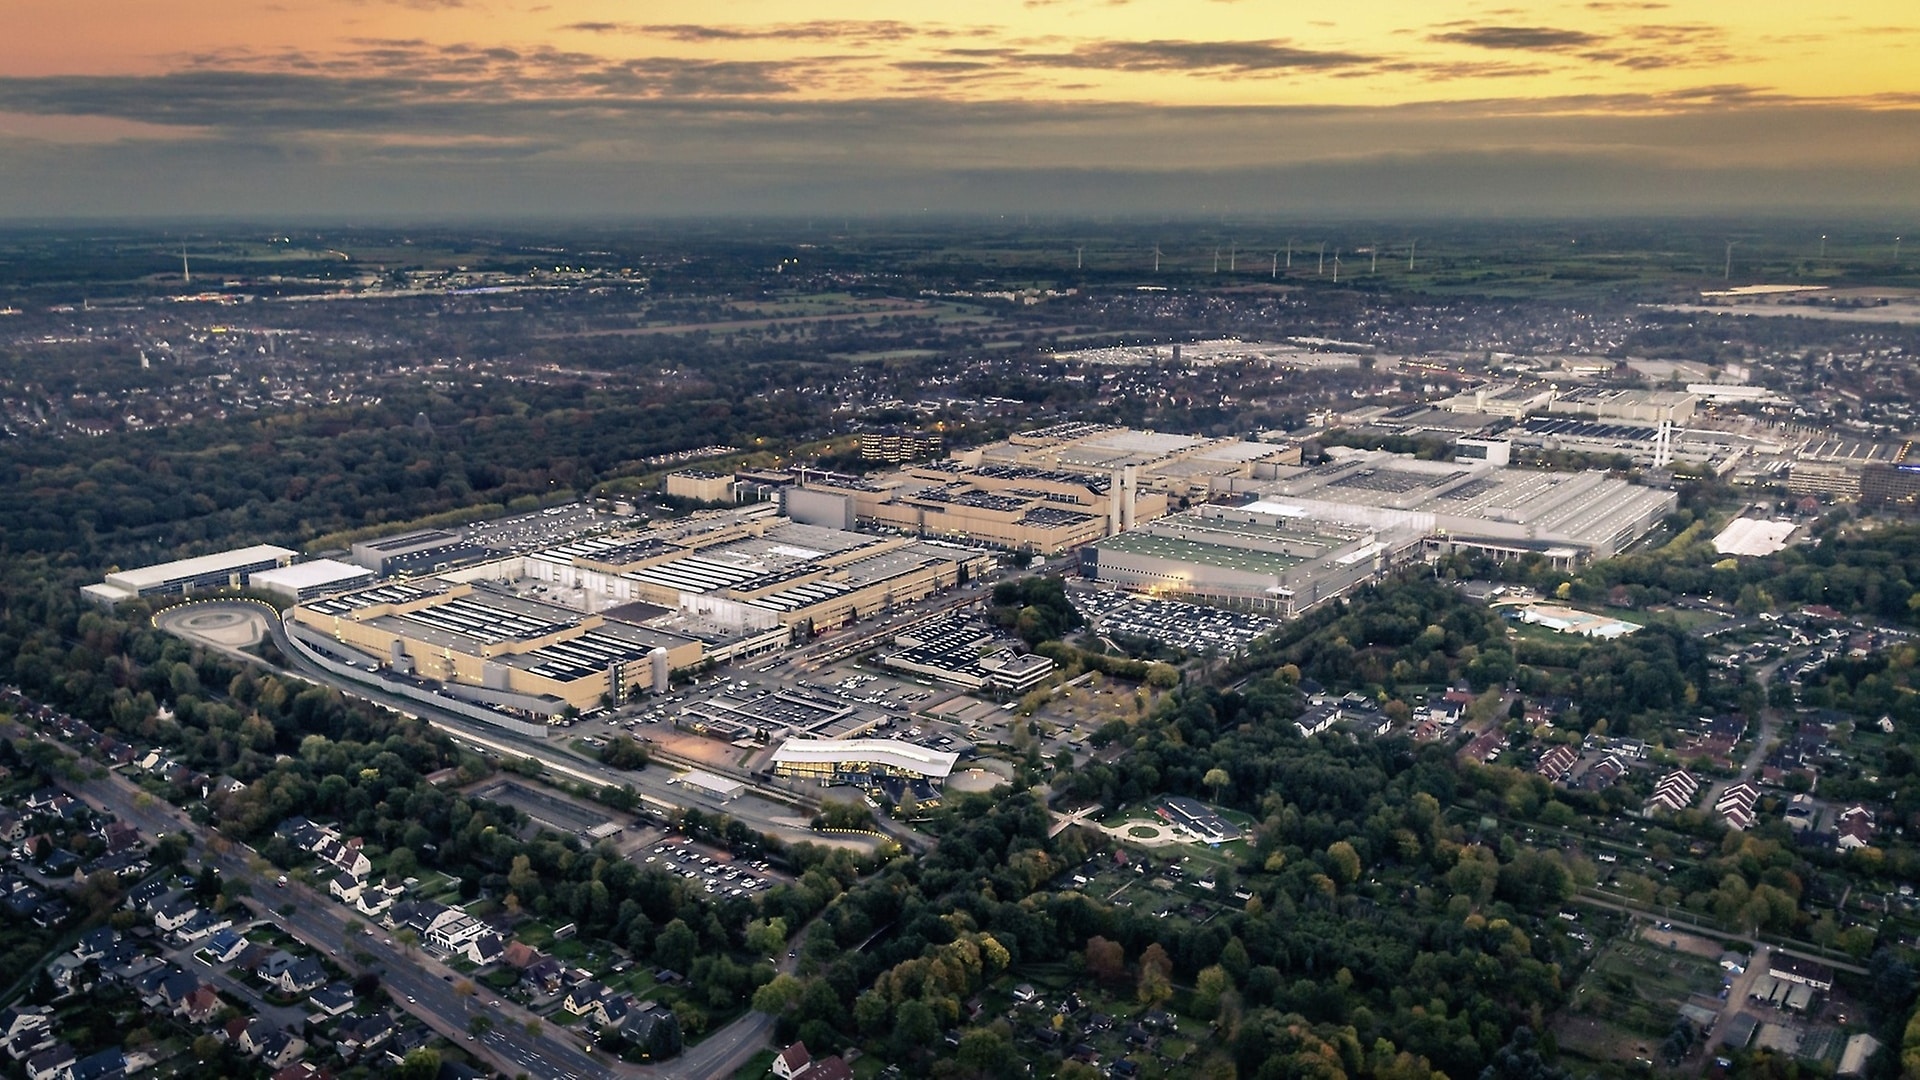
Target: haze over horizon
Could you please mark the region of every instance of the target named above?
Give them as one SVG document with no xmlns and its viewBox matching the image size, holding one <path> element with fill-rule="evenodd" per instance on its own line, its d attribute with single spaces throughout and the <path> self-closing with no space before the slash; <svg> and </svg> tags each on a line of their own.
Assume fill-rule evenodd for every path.
<svg viewBox="0 0 1920 1080">
<path fill-rule="evenodd" d="M 1904 3 L 1863 3 L 1815 20 L 1804 5 L 1634 2 L 1373 4 L 1329 12 L 1280 12 L 1256 0 L 991 0 L 923 22 L 869 0 L 710 5 L 583 0 L 562 5 L 512 0 L 290 0 L 257 8 L 112 0 L 86 7 L 24 0 L 0 54 L 0 217 L 525 217 L 951 213 L 1500 215 L 1714 213 L 1898 215 L 1920 210 L 1920 14 Z"/>
</svg>

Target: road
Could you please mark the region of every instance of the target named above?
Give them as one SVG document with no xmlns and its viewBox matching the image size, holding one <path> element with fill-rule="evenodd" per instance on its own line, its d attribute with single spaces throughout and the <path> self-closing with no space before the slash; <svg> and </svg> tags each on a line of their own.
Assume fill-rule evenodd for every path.
<svg viewBox="0 0 1920 1080">
<path fill-rule="evenodd" d="M 246 883 L 254 893 L 246 902 L 256 913 L 344 967 L 377 971 L 398 1007 L 418 1017 L 443 1036 L 467 1048 L 510 1077 L 521 1073 L 544 1080 L 584 1080 L 589 1077 L 664 1078 L 703 1078 L 729 1075 L 764 1046 L 772 1030 L 772 1017 L 751 1012 L 718 1031 L 676 1060 L 655 1066 L 630 1065 L 582 1050 L 574 1032 L 542 1023 L 538 1034 L 531 1034 L 527 1024 L 537 1016 L 486 991 L 461 992 L 470 982 L 432 957 L 400 945 L 348 907 L 296 882 L 280 888 L 251 865 L 253 853 L 242 844 L 218 842 L 197 849 L 203 865 L 214 865 L 224 877 Z M 152 837 L 179 831 L 201 834 L 181 810 L 149 796 L 116 773 L 67 785 L 75 794 L 99 809 L 110 811 Z M 476 1016 L 486 1016 L 492 1027 L 471 1038 L 469 1025 Z M 363 924 L 362 933 L 348 934 L 349 921 Z"/>
</svg>

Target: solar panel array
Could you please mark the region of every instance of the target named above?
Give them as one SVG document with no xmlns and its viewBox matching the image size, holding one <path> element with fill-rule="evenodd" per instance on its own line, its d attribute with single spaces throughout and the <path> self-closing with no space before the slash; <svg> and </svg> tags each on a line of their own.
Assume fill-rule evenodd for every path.
<svg viewBox="0 0 1920 1080">
<path fill-rule="evenodd" d="M 607 670 L 610 665 L 639 659 L 651 652 L 652 646 L 627 640 L 597 630 L 588 632 L 575 639 L 545 646 L 525 654 L 528 659 L 539 661 L 527 669 L 532 673 L 561 681 L 571 681 L 592 676 Z"/>
<path fill-rule="evenodd" d="M 571 624 L 552 622 L 504 608 L 481 603 L 466 597 L 461 597 L 418 611 L 401 613 L 399 617 L 436 629 L 489 642 L 532 639 L 561 631 Z"/>
</svg>

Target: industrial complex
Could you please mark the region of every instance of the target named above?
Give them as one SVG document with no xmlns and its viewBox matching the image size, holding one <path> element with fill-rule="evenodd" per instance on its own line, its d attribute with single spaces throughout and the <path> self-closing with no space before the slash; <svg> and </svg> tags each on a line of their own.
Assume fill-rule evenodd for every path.
<svg viewBox="0 0 1920 1080">
<path fill-rule="evenodd" d="M 1049 555 L 1076 551 L 1080 576 L 1125 592 L 1200 600 L 1267 617 L 1290 618 L 1413 561 L 1461 549 L 1507 558 L 1531 554 L 1566 568 L 1622 551 L 1676 506 L 1675 494 L 1596 473 L 1508 469 L 1505 440 L 1463 440 L 1462 460 L 1438 463 L 1384 452 L 1334 448 L 1325 464 L 1301 466 L 1299 446 L 1063 423 L 869 478 L 807 470 L 734 476 L 676 473 L 681 494 L 706 503 L 769 494 L 773 499 L 641 525 L 574 507 L 464 528 L 421 530 L 354 543 L 349 560 L 296 561 L 292 551 L 267 545 L 114 574 L 86 591 L 98 602 L 232 586 L 254 587 L 291 604 L 284 624 L 297 645 L 344 667 L 365 669 L 521 722 L 538 723 L 624 703 L 643 693 L 667 691 L 675 674 L 756 655 L 891 612 L 992 573 L 996 548 Z M 879 662 L 918 682 L 995 695 L 1025 694 L 1052 678 L 1055 664 L 957 613 L 872 634 Z M 825 743 L 865 734 L 870 725 L 790 700 L 687 711 L 681 721 L 706 735 L 758 743 L 787 732 Z M 1582 409 L 1682 414 L 1684 402 L 1615 396 L 1578 399 Z M 1530 393 L 1499 393 L 1497 400 L 1538 404 Z"/>
</svg>

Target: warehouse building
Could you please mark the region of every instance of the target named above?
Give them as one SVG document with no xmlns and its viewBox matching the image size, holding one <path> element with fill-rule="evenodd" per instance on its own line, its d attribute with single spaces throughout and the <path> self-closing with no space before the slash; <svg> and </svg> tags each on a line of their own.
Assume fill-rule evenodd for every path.
<svg viewBox="0 0 1920 1080">
<path fill-rule="evenodd" d="M 1428 537 L 1429 551 L 1477 550 L 1499 559 L 1538 553 L 1556 565 L 1570 567 L 1613 556 L 1643 536 L 1678 506 L 1676 494 L 1613 478 L 1603 471 L 1563 472 L 1510 469 L 1479 463 L 1425 461 L 1379 451 L 1339 449 L 1331 463 L 1300 470 L 1281 480 L 1248 485 L 1265 500 L 1304 520 L 1388 529 L 1411 528 Z"/>
<path fill-rule="evenodd" d="M 959 757 L 958 753 L 930 749 L 910 742 L 888 739 L 787 739 L 772 755 L 771 764 L 776 775 L 820 780 L 824 783 L 849 783 L 870 787 L 889 777 L 915 778 L 938 786 L 950 775 Z"/>
<path fill-rule="evenodd" d="M 891 650 L 876 655 L 876 660 L 884 666 L 974 691 L 993 690 L 1019 695 L 1040 685 L 1052 674 L 1056 666 L 1050 658 L 1021 651 L 983 625 L 956 614 L 918 624 L 893 636 Z"/>
<path fill-rule="evenodd" d="M 374 576 L 373 572 L 361 566 L 329 559 L 319 559 L 259 572 L 252 576 L 252 586 L 265 591 L 288 603 L 298 603 L 331 593 L 343 591 L 372 583 Z"/>
<path fill-rule="evenodd" d="M 776 629 L 827 629 L 951 588 L 992 568 L 993 556 L 978 549 L 903 537 L 866 535 L 777 516 L 764 504 L 744 510 L 709 513 L 645 531 L 582 539 L 527 555 L 521 572 L 530 578 L 585 592 L 602 604 L 643 602 L 674 611 L 713 634 L 750 635 Z"/>
<path fill-rule="evenodd" d="M 694 639 L 530 599 L 484 584 L 428 579 L 403 583 L 386 583 L 301 604 L 294 609 L 288 628 L 308 632 L 333 651 L 353 650 L 401 676 L 433 681 L 455 697 L 554 717 L 570 707 L 582 713 L 649 691 L 664 690 L 670 672 L 694 667 L 706 657 L 702 642 Z"/>
<path fill-rule="evenodd" d="M 1156 521 L 1080 549 L 1080 573 L 1085 578 L 1155 595 L 1189 597 L 1290 618 L 1420 556 L 1423 532 L 1404 525 L 1379 528 L 1317 521 L 1295 508 L 1259 500 L 1243 506 L 1209 505 Z"/>
<path fill-rule="evenodd" d="M 144 567 L 110 572 L 102 582 L 82 587 L 83 597 L 95 603 L 110 606 L 139 597 L 177 595 L 248 586 L 254 574 L 291 564 L 297 553 L 284 548 L 263 544 Z"/>
<path fill-rule="evenodd" d="M 354 543 L 351 547 L 350 561 L 384 577 L 405 571 L 411 573 L 429 573 L 482 553 L 457 533 L 436 529 L 426 529 Z"/>
</svg>

